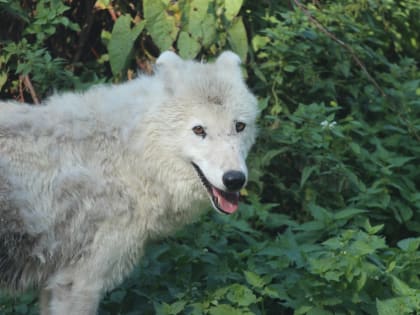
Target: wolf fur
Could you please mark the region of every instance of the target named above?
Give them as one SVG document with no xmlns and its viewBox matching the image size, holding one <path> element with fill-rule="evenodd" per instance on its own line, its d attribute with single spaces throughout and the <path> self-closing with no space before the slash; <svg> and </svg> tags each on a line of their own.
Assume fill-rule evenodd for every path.
<svg viewBox="0 0 420 315">
<path fill-rule="evenodd" d="M 157 60 L 156 70 L 153 76 L 142 75 L 136 79 L 120 85 L 100 85 L 82 93 L 67 93 L 54 95 L 41 106 L 31 106 L 8 102 L 0 102 L 0 286 L 13 290 L 23 290 L 29 287 L 41 288 L 41 315 L 95 315 L 102 293 L 118 284 L 137 262 L 142 253 L 146 241 L 167 234 L 195 218 L 210 199 L 216 209 L 229 213 L 236 211 L 238 190 L 245 184 L 247 173 L 245 158 L 255 138 L 256 100 L 244 84 L 238 58 L 233 52 L 224 52 L 211 64 L 183 60 L 172 52 L 165 52 Z M 233 180 L 225 177 L 233 174 Z"/>
</svg>

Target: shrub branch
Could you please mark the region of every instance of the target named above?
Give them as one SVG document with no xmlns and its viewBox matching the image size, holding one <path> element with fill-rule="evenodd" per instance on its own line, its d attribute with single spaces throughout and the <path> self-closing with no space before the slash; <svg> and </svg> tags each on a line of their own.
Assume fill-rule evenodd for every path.
<svg viewBox="0 0 420 315">
<path fill-rule="evenodd" d="M 28 75 L 24 75 L 20 76 L 20 82 L 19 87 L 20 101 L 24 102 L 23 90 L 22 83 L 28 90 L 29 91 L 33 101 L 36 104 L 40 104 L 40 102 L 35 90 Z"/>
<path fill-rule="evenodd" d="M 295 4 L 308 18 L 311 23 L 319 30 L 341 46 L 349 52 L 352 58 L 365 74 L 370 82 L 373 84 L 383 97 L 386 97 L 386 94 L 377 82 L 369 72 L 364 64 L 357 55 L 353 48 L 349 45 L 340 39 L 335 36 L 334 34 L 329 31 L 319 22 L 299 0 L 292 0 Z"/>
</svg>

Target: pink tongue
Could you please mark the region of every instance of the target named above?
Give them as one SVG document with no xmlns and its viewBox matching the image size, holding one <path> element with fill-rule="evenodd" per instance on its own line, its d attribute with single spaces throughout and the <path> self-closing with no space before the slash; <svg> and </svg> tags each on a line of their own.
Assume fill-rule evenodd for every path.
<svg viewBox="0 0 420 315">
<path fill-rule="evenodd" d="M 218 189 L 213 186 L 212 189 L 213 195 L 216 197 L 218 205 L 223 211 L 230 214 L 236 211 L 238 208 L 239 192 L 230 193 L 222 192 Z"/>
</svg>

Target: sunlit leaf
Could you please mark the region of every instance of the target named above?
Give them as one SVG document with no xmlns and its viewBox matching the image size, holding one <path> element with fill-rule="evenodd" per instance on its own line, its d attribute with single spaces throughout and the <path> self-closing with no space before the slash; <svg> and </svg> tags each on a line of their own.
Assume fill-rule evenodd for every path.
<svg viewBox="0 0 420 315">
<path fill-rule="evenodd" d="M 121 15 L 117 20 L 114 25 L 108 45 L 109 56 L 112 72 L 116 75 L 123 71 L 127 65 L 133 48 L 133 44 L 142 31 L 146 23 L 144 22 L 139 23 L 132 28 L 131 27 L 131 17 L 128 15 Z"/>
</svg>

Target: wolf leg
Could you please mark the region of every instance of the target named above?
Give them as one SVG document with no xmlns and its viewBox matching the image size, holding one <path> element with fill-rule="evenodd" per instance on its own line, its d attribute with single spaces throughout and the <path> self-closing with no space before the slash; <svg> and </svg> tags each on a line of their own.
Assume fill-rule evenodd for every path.
<svg viewBox="0 0 420 315">
<path fill-rule="evenodd" d="M 42 289 L 39 298 L 40 315 L 51 315 L 51 313 L 49 307 L 50 302 L 51 298 L 51 291 L 47 289 Z"/>
<path fill-rule="evenodd" d="M 41 315 L 96 315 L 98 305 L 100 300 L 101 292 L 96 286 L 87 286 L 82 288 L 74 283 L 70 283 L 66 284 L 56 284 L 45 289 L 41 294 L 41 301 L 40 305 L 41 309 Z"/>
</svg>

